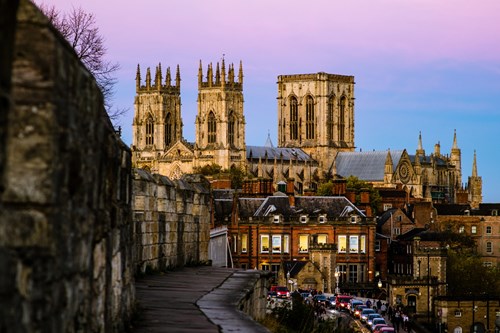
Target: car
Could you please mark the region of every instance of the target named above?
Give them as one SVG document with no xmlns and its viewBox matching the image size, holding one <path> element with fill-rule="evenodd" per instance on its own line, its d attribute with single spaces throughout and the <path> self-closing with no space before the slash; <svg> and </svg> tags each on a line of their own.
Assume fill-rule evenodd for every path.
<svg viewBox="0 0 500 333">
<path fill-rule="evenodd" d="M 378 324 L 383 324 L 388 325 L 383 317 L 376 317 L 378 318 L 374 318 L 371 320 L 371 324 L 369 321 L 369 329 L 373 331 L 373 328 Z"/>
<path fill-rule="evenodd" d="M 373 332 L 374 333 L 382 333 L 391 332 L 395 332 L 395 329 L 393 327 L 387 326 L 383 326 Z"/>
<path fill-rule="evenodd" d="M 359 304 L 361 305 L 356 305 L 353 312 L 353 316 L 358 319 L 360 319 L 360 317 L 362 310 L 367 308 L 367 306 L 363 304 Z"/>
<path fill-rule="evenodd" d="M 313 297 L 312 296 L 309 292 L 304 292 L 300 293 L 300 294 L 304 300 L 308 299 L 309 297 Z"/>
<path fill-rule="evenodd" d="M 370 314 L 367 316 L 366 323 L 369 326 L 371 326 L 372 322 L 373 319 L 376 318 L 381 318 L 383 317 L 379 314 L 375 312 L 375 313 Z"/>
<path fill-rule="evenodd" d="M 316 294 L 318 295 L 314 295 L 313 298 L 314 302 L 319 303 L 321 303 L 325 305 L 326 306 L 328 306 L 329 302 L 329 301 L 326 295 L 320 294 Z"/>
<path fill-rule="evenodd" d="M 276 290 L 277 297 L 284 298 L 288 298 L 290 297 L 290 293 L 287 287 L 283 286 L 278 286 L 277 285 Z"/>
<path fill-rule="evenodd" d="M 372 332 L 375 332 L 381 328 L 382 327 L 386 327 L 390 325 L 384 324 L 377 324 L 372 327 Z"/>
<path fill-rule="evenodd" d="M 353 314 L 357 305 L 364 305 L 364 302 L 362 300 L 356 299 L 352 298 L 354 299 L 351 299 L 349 304 L 348 307 L 350 313 Z"/>
<path fill-rule="evenodd" d="M 335 308 L 336 302 L 336 297 L 334 296 L 330 296 L 329 298 L 328 296 L 329 306 L 331 308 Z"/>
<path fill-rule="evenodd" d="M 361 322 L 366 323 L 368 316 L 369 315 L 375 313 L 375 310 L 374 310 L 370 308 L 366 308 L 362 310 L 360 314 L 360 318 Z"/>
<path fill-rule="evenodd" d="M 353 297 L 348 295 L 337 295 L 335 303 L 336 303 L 336 309 L 340 311 L 348 311 L 348 305 L 350 301 Z"/>
</svg>

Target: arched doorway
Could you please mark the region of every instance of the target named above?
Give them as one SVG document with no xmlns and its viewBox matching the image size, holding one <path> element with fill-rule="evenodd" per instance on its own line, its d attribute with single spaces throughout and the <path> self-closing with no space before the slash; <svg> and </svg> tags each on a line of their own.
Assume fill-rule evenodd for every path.
<svg viewBox="0 0 500 333">
<path fill-rule="evenodd" d="M 484 324 L 479 322 L 477 322 L 472 325 L 471 333 L 484 333 L 486 332 Z"/>
<path fill-rule="evenodd" d="M 460 327 L 455 327 L 453 331 L 453 333 L 463 333 L 462 328 Z"/>
<path fill-rule="evenodd" d="M 417 312 L 417 296 L 415 295 L 408 295 L 407 298 L 407 307 L 409 312 L 413 314 Z"/>
</svg>

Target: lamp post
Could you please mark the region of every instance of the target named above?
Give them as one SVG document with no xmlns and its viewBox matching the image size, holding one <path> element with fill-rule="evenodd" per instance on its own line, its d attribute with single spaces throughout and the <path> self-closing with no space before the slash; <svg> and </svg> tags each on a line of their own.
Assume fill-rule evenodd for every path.
<svg viewBox="0 0 500 333">
<path fill-rule="evenodd" d="M 337 295 L 340 294 L 339 283 L 339 278 L 340 274 L 338 266 L 337 266 L 335 270 L 336 284 L 335 292 Z"/>
<path fill-rule="evenodd" d="M 287 277 L 287 284 L 286 284 L 288 289 L 290 290 L 290 288 L 288 288 L 290 281 L 290 271 L 288 271 L 286 275 Z"/>
<path fill-rule="evenodd" d="M 377 284 L 378 288 L 381 289 L 382 287 L 382 282 L 379 278 L 379 280 Z"/>
</svg>

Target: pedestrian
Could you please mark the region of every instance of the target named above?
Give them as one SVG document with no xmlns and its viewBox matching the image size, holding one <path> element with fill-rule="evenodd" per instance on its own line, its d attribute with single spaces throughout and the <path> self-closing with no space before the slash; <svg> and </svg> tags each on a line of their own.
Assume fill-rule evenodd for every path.
<svg viewBox="0 0 500 333">
<path fill-rule="evenodd" d="M 389 305 L 387 311 L 388 311 L 388 315 L 391 322 L 393 321 L 393 310 L 392 306 Z"/>
<path fill-rule="evenodd" d="M 387 307 L 385 303 L 384 302 L 381 306 L 381 312 L 382 316 L 385 316 L 386 315 Z"/>
<path fill-rule="evenodd" d="M 379 299 L 376 304 L 377 306 L 377 310 L 379 311 L 376 311 L 380 313 L 380 312 L 382 304 L 381 300 Z"/>
<path fill-rule="evenodd" d="M 394 320 L 393 322 L 395 329 L 396 332 L 399 332 L 399 328 L 401 320 L 401 313 L 397 310 L 394 315 Z"/>
<path fill-rule="evenodd" d="M 402 315 L 403 325 L 402 325 L 404 330 L 407 331 L 408 331 L 408 326 L 409 318 L 407 314 L 403 313 Z"/>
</svg>

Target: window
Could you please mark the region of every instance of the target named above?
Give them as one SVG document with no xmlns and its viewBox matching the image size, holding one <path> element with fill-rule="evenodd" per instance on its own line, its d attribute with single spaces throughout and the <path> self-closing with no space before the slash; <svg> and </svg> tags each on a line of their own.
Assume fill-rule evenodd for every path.
<svg viewBox="0 0 500 333">
<path fill-rule="evenodd" d="M 261 249 L 261 253 L 269 253 L 269 235 L 261 235 L 261 243 L 260 247 Z"/>
<path fill-rule="evenodd" d="M 493 211 L 492 209 L 491 215 L 494 216 L 498 216 L 498 210 L 494 209 Z"/>
<path fill-rule="evenodd" d="M 393 227 L 393 234 L 396 235 L 400 235 L 400 228 L 395 227 L 394 229 Z"/>
<path fill-rule="evenodd" d="M 235 133 L 235 121 L 233 112 L 231 111 L 228 118 L 228 144 L 232 146 L 235 144 L 235 139 L 234 141 Z"/>
<path fill-rule="evenodd" d="M 326 244 L 327 242 L 327 234 L 318 234 L 317 237 L 317 244 Z"/>
<path fill-rule="evenodd" d="M 358 278 L 358 266 L 356 265 L 351 264 L 350 266 L 349 264 L 349 280 L 347 281 L 351 282 L 356 283 Z"/>
<path fill-rule="evenodd" d="M 459 233 L 464 233 L 465 232 L 465 228 L 462 224 L 459 228 Z"/>
<path fill-rule="evenodd" d="M 290 253 L 289 248 L 289 235 L 283 235 L 283 252 L 286 253 Z"/>
<path fill-rule="evenodd" d="M 358 253 L 359 244 L 358 243 L 358 236 L 350 236 L 349 239 L 349 252 L 352 253 Z"/>
<path fill-rule="evenodd" d="M 345 114 L 346 100 L 345 96 L 340 99 L 339 108 L 339 120 L 338 125 L 339 141 L 344 141 L 345 139 Z"/>
<path fill-rule="evenodd" d="M 392 204 L 390 203 L 384 203 L 383 206 L 383 210 L 386 211 L 392 208 Z"/>
<path fill-rule="evenodd" d="M 492 267 L 493 265 L 493 263 L 491 262 L 483 262 L 483 266 L 488 267 Z"/>
<path fill-rule="evenodd" d="M 455 310 L 455 317 L 461 317 L 462 315 L 460 310 Z"/>
<path fill-rule="evenodd" d="M 491 253 L 492 251 L 492 242 L 486 242 L 486 251 L 487 253 Z"/>
<path fill-rule="evenodd" d="M 308 96 L 306 99 L 306 139 L 314 139 L 315 137 L 315 128 L 314 123 L 315 119 L 314 110 L 314 101 L 312 97 Z"/>
<path fill-rule="evenodd" d="M 376 240 L 375 243 L 375 251 L 379 252 L 381 249 L 381 242 L 380 240 Z"/>
<path fill-rule="evenodd" d="M 334 98 L 335 97 L 331 96 L 328 101 L 328 105 L 327 122 L 327 136 L 328 140 L 334 140 Z"/>
<path fill-rule="evenodd" d="M 154 143 L 154 122 L 151 116 L 149 116 L 146 122 L 146 145 L 153 145 Z"/>
<path fill-rule="evenodd" d="M 280 223 L 281 219 L 281 216 L 279 215 L 274 215 L 273 218 L 273 222 L 276 223 Z"/>
<path fill-rule="evenodd" d="M 261 266 L 261 270 L 265 271 L 269 271 L 270 269 L 270 268 L 269 264 L 262 264 Z"/>
<path fill-rule="evenodd" d="M 471 232 L 472 234 L 476 234 L 477 232 L 477 226 L 471 226 Z"/>
<path fill-rule="evenodd" d="M 347 236 L 343 235 L 339 235 L 338 238 L 338 252 L 341 253 L 346 253 L 347 251 Z"/>
<path fill-rule="evenodd" d="M 320 223 L 324 223 L 328 220 L 327 219 L 326 215 L 320 215 L 318 218 L 318 222 Z"/>
<path fill-rule="evenodd" d="M 302 253 L 306 253 L 308 252 L 309 240 L 309 235 L 299 235 L 299 252 Z"/>
<path fill-rule="evenodd" d="M 165 119 L 164 132 L 165 130 L 164 142 L 166 147 L 170 146 L 171 145 L 173 141 L 172 120 L 171 113 L 168 113 Z"/>
<path fill-rule="evenodd" d="M 208 118 L 208 143 L 215 143 L 216 141 L 216 120 L 213 112 L 210 112 Z"/>
<path fill-rule="evenodd" d="M 366 237 L 365 235 L 361 235 L 360 237 L 360 241 L 359 248 L 360 253 L 366 253 Z"/>
<path fill-rule="evenodd" d="M 293 140 L 297 140 L 298 138 L 298 105 L 297 100 L 295 97 L 291 97 L 290 100 L 290 139 Z"/>
<path fill-rule="evenodd" d="M 281 243 L 281 235 L 273 235 L 272 238 L 272 252 L 275 253 L 281 253 L 282 244 Z"/>
<path fill-rule="evenodd" d="M 339 278 L 339 283 L 341 283 L 345 282 L 347 275 L 347 265 L 343 264 L 339 264 L 338 266 Z"/>
<path fill-rule="evenodd" d="M 491 234 L 492 232 L 492 227 L 490 226 L 486 226 L 486 234 Z"/>
<path fill-rule="evenodd" d="M 300 218 L 300 222 L 303 223 L 307 223 L 308 221 L 308 216 L 306 215 L 301 215 Z"/>
<path fill-rule="evenodd" d="M 241 252 L 243 253 L 247 253 L 248 245 L 248 235 L 246 234 L 241 234 L 240 238 L 241 240 Z"/>
</svg>

